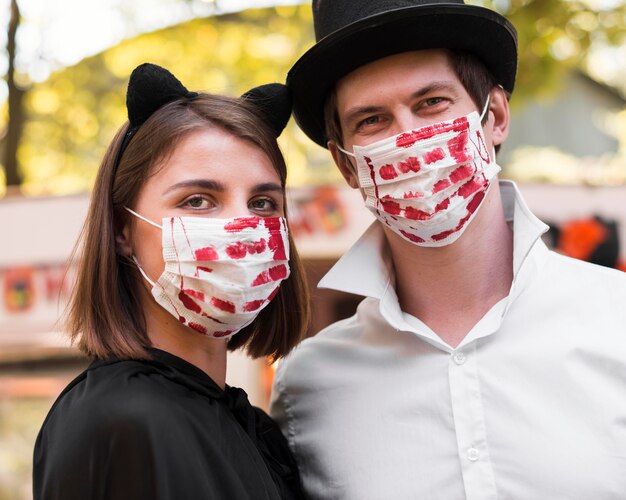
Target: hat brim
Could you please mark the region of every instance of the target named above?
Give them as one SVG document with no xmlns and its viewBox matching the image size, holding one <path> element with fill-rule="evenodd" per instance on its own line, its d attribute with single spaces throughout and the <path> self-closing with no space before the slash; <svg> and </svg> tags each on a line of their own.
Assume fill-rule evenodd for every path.
<svg viewBox="0 0 626 500">
<path fill-rule="evenodd" d="M 515 29 L 507 19 L 493 11 L 479 6 L 434 4 L 397 9 L 362 19 L 323 38 L 304 54 L 294 65 L 288 73 L 287 82 L 292 91 L 294 102 L 294 116 L 298 124 L 307 136 L 319 145 L 326 147 L 326 140 L 323 109 L 327 95 L 340 79 L 357 68 L 381 58 L 407 51 L 440 48 L 466 51 L 477 55 L 486 65 L 500 85 L 509 92 L 513 91 L 517 66 L 517 38 Z"/>
</svg>

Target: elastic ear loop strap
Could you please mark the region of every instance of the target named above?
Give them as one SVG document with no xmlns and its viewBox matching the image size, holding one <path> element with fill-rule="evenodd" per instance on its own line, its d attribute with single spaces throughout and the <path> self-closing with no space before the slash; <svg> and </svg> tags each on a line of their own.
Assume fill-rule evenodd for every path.
<svg viewBox="0 0 626 500">
<path fill-rule="evenodd" d="M 156 286 L 155 282 L 150 279 L 145 272 L 134 255 L 132 255 L 132 258 L 140 272 L 144 278 L 152 287 Z M 160 229 L 163 227 L 153 222 L 127 207 L 123 207 L 126 210 L 138 218 Z"/>
</svg>

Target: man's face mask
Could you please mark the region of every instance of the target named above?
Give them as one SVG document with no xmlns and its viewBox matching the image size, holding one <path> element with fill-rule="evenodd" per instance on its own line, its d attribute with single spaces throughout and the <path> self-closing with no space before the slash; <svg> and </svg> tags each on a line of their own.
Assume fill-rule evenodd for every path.
<svg viewBox="0 0 626 500">
<path fill-rule="evenodd" d="M 438 247 L 451 244 L 459 238 L 475 215 L 500 167 L 495 162 L 495 152 L 490 156 L 485 143 L 481 122 L 490 104 L 488 98 L 482 113 L 473 112 L 463 117 L 430 125 L 392 136 L 365 146 L 353 146 L 354 154 L 338 148 L 356 159 L 359 184 L 366 196 L 365 203 L 378 219 L 406 240 L 419 246 Z"/>
</svg>

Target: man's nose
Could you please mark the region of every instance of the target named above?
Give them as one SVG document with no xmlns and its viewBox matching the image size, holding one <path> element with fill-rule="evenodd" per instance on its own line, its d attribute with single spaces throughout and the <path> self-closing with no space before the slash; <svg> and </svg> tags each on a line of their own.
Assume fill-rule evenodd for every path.
<svg viewBox="0 0 626 500">
<path fill-rule="evenodd" d="M 391 133 L 391 135 L 397 135 L 403 132 L 419 128 L 426 125 L 425 121 L 417 116 L 411 109 L 407 107 L 396 111 L 394 114 L 394 118 Z"/>
</svg>

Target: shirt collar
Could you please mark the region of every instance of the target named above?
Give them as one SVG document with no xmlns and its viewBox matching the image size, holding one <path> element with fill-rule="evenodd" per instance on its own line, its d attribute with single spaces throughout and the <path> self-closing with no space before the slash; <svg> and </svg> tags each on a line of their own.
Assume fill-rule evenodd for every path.
<svg viewBox="0 0 626 500">
<path fill-rule="evenodd" d="M 389 253 L 386 249 L 387 244 L 382 227 L 378 221 L 374 221 L 360 238 L 320 281 L 318 287 L 332 289 L 363 296 L 381 299 L 393 281 L 393 267 Z M 499 184 L 505 217 L 508 222 L 513 222 L 514 243 L 513 258 L 514 279 L 536 241 L 548 230 L 548 226 L 538 219 L 527 206 L 516 184 L 511 181 L 501 180 Z"/>
</svg>

